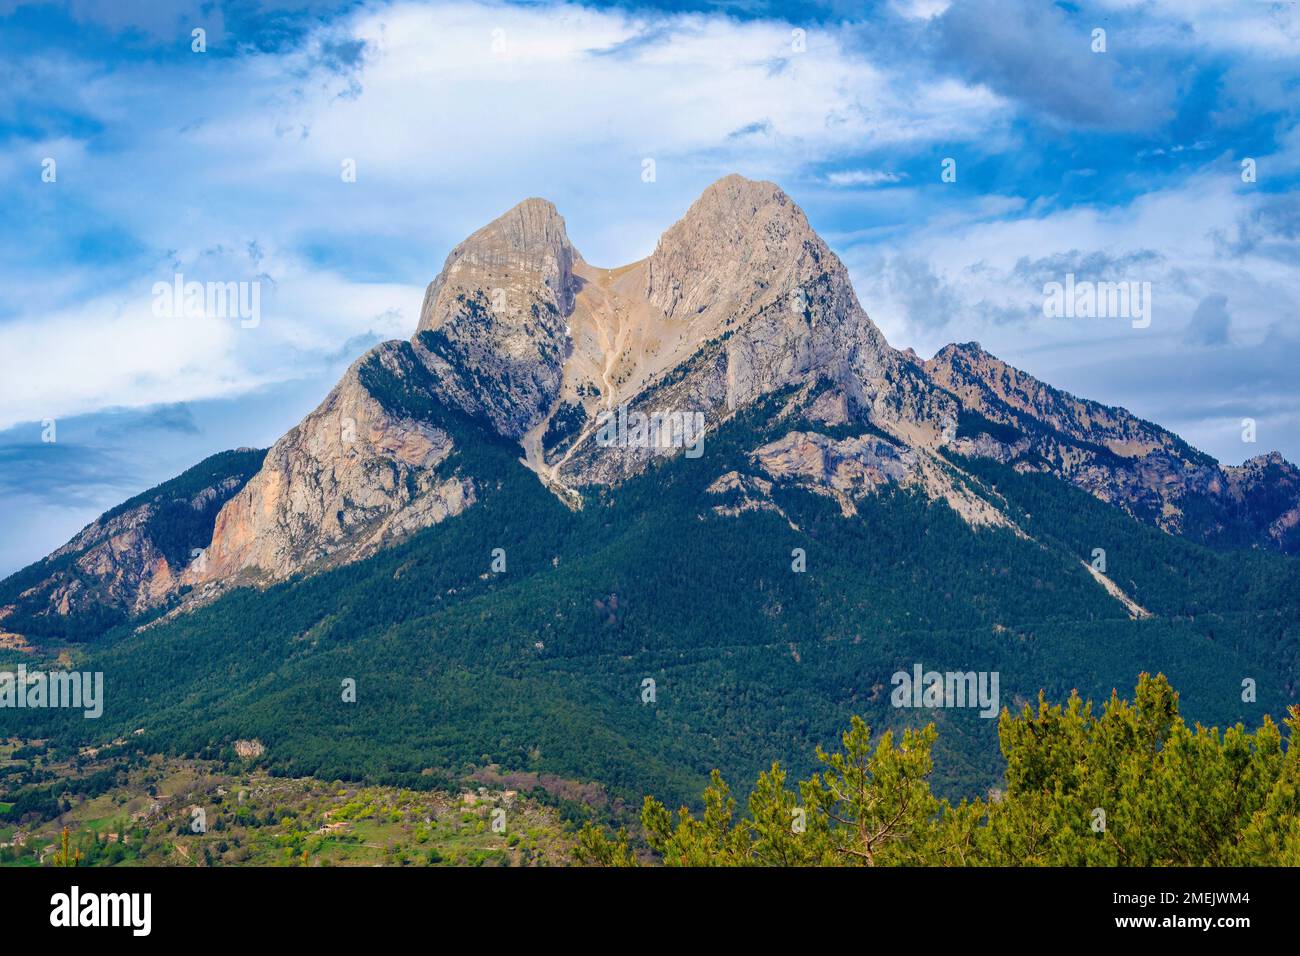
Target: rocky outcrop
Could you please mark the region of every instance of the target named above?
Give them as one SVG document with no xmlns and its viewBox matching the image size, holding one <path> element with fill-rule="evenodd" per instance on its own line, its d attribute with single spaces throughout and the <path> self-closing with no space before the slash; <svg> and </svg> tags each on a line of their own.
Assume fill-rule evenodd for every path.
<svg viewBox="0 0 1300 956">
<path fill-rule="evenodd" d="M 757 476 L 743 474 L 737 471 L 730 471 L 720 476 L 706 488 L 706 494 L 720 499 L 719 503 L 714 505 L 712 509 L 716 514 L 732 516 L 751 511 L 768 511 L 785 517 L 784 512 L 770 499 L 774 483 Z"/>
<path fill-rule="evenodd" d="M 259 739 L 241 739 L 235 741 L 233 746 L 236 755 L 243 759 L 254 759 L 261 756 L 265 753 L 265 745 Z"/>
<path fill-rule="evenodd" d="M 222 509 L 204 557 L 187 570 L 183 582 L 201 587 L 215 582 L 279 580 L 309 568 L 335 565 L 363 558 L 413 532 L 461 512 L 475 501 L 473 479 L 439 468 L 453 452 L 452 437 L 433 424 L 386 406 L 367 386 L 363 372 L 373 370 L 416 391 L 425 388 L 425 375 L 409 344 L 392 342 L 380 345 L 357 361 L 321 405 L 272 447 L 260 472 Z"/>
<path fill-rule="evenodd" d="M 580 257 L 568 241 L 563 220 L 549 201 L 529 198 L 468 238 L 451 252 L 440 275 L 428 286 L 413 344 L 434 377 L 436 393 L 445 401 L 471 415 L 485 417 L 499 433 L 518 439 L 547 416 L 557 399 L 568 349 L 565 318 L 572 311 L 578 283 L 573 270 Z"/>
<path fill-rule="evenodd" d="M 801 478 L 857 497 L 888 482 L 901 482 L 915 462 L 915 454 L 871 435 L 863 435 L 838 441 L 818 433 L 791 431 L 782 438 L 755 450 L 752 455 L 769 475 L 777 479 Z"/>
<path fill-rule="evenodd" d="M 942 501 L 973 527 L 995 526 L 1015 528 L 1000 508 L 1001 502 L 992 494 L 974 494 L 968 482 L 955 480 L 959 473 L 951 464 L 928 450 L 906 448 L 869 433 L 837 440 L 820 433 L 795 431 L 754 451 L 751 456 L 769 476 L 836 499 L 845 517 L 855 515 L 857 502 L 889 485 L 917 490 L 933 501 Z"/>
</svg>

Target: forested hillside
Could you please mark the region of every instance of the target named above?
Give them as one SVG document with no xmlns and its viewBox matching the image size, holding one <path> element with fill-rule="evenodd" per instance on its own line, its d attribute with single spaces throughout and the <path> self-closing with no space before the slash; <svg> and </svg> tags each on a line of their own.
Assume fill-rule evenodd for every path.
<svg viewBox="0 0 1300 956">
<path fill-rule="evenodd" d="M 927 669 L 1000 672 L 1001 703 L 1015 711 L 1039 695 L 1105 697 L 1143 671 L 1164 671 L 1179 689 L 1189 717 L 1220 725 L 1282 711 L 1294 701 L 1300 592 L 1294 560 L 1269 552 L 1216 552 L 1137 523 L 1070 486 L 986 462 L 964 462 L 984 493 L 1002 495 L 1029 537 L 1001 527 L 974 530 L 945 505 L 897 488 L 863 500 L 849 520 L 831 498 L 776 484 L 771 495 L 781 511 L 715 512 L 722 499 L 705 491 L 721 473 L 752 468 L 747 452 L 771 436 L 773 396 L 709 435 L 701 459 L 670 458 L 618 488 L 589 489 L 582 509 L 570 510 L 517 461 L 518 448 L 461 414 L 438 406 L 418 410 L 453 435 L 456 451 L 441 467 L 471 473 L 484 492 L 477 507 L 365 561 L 262 590 L 239 589 L 211 605 L 137 631 L 122 626 L 77 657 L 76 668 L 105 672 L 106 704 L 98 722 L 59 711 L 12 711 L 13 733 L 67 743 L 109 740 L 139 730 L 139 746 L 174 754 L 219 756 L 238 739 L 257 738 L 267 746 L 258 762 L 281 774 L 405 784 L 427 771 L 453 778 L 488 764 L 594 781 L 632 802 L 651 792 L 673 802 L 695 800 L 711 768 L 743 780 L 780 759 L 796 774 L 812 771 L 816 746 L 830 744 L 852 714 L 863 715 L 878 729 L 936 725 L 934 788 L 946 796 L 982 794 L 1003 777 L 996 722 L 962 709 L 898 710 L 890 706 L 890 675 L 919 663 Z M 1097 546 L 1106 550 L 1110 576 L 1154 616 L 1135 621 L 1083 566 Z M 373 370 L 370 386 L 396 407 L 402 385 Z M 1243 678 L 1257 682 L 1257 702 L 1242 701 Z M 793 571 L 795 548 L 805 551 L 806 571 Z M 656 682 L 653 703 L 642 699 L 645 679 Z M 343 700 L 348 679 L 355 681 L 355 703 Z M 497 548 L 504 552 L 505 570 L 492 570 Z"/>
</svg>

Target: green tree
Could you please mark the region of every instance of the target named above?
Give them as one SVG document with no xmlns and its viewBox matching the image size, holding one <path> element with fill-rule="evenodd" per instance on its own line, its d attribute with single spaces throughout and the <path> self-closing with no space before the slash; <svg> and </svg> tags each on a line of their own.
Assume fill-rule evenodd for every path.
<svg viewBox="0 0 1300 956">
<path fill-rule="evenodd" d="M 1178 712 L 1178 696 L 1165 677 L 1142 674 L 1131 703 L 1113 694 L 1099 714 L 1074 692 L 1064 705 L 1051 705 L 1041 693 L 1036 709 L 1027 705 L 1018 716 L 1004 709 L 999 721 L 999 741 L 1006 760 L 1005 789 L 955 806 L 931 793 L 932 750 L 938 735 L 933 725 L 904 731 L 900 743 L 887 731 L 873 745 L 868 724 L 854 716 L 837 753 L 816 752 L 823 769 L 791 791 L 778 763 L 759 775 L 748 801 L 748 816 L 736 819 L 734 798 L 717 770 L 704 793 L 704 811 L 698 818 L 685 806 L 674 814 L 648 796 L 640 818 L 647 846 L 667 865 L 704 866 L 917 865 L 1114 866 L 1300 865 L 1300 752 L 1287 745 L 1300 729 L 1300 708 L 1292 707 L 1286 722 L 1289 740 L 1267 715 L 1258 729 L 1188 727 Z M 611 840 L 590 824 L 579 836 L 579 861 L 600 865 L 635 865 L 636 858 L 625 830 Z"/>
</svg>

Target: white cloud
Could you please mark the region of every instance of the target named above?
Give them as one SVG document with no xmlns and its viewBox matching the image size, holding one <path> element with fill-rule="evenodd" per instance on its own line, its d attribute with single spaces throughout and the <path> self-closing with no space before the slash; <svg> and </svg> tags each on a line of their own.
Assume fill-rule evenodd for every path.
<svg viewBox="0 0 1300 956">
<path fill-rule="evenodd" d="M 1256 315 L 1255 330 L 1261 334 L 1270 321 L 1297 304 L 1297 267 L 1281 258 L 1244 250 L 1225 256 L 1224 242 L 1233 240 L 1239 224 L 1273 199 L 1243 188 L 1230 171 L 1205 173 L 1175 187 L 1139 195 L 1128 205 L 1110 208 L 1078 206 L 1041 215 L 1030 209 L 1017 218 L 953 220 L 930 224 L 911 233 L 907 241 L 910 255 L 923 255 L 950 286 L 959 287 L 964 303 L 1033 310 L 1042 304 L 1042 275 L 1025 271 L 1059 258 L 1061 271 L 1072 261 L 1094 254 L 1093 262 L 1118 264 L 1122 271 L 1105 278 L 1153 281 L 1160 298 L 1154 331 L 1181 328 L 1200 299 L 1220 283 L 1240 291 L 1234 303 Z M 902 339 L 925 335 L 942 324 L 926 316 L 906 315 L 892 306 L 888 288 L 879 288 L 875 313 Z M 1036 323 L 1035 336 L 1055 327 L 1071 337 L 1086 333 L 1077 328 Z M 978 324 L 979 315 L 955 317 L 965 329 Z M 936 339 L 916 344 L 922 349 L 944 344 Z"/>
<path fill-rule="evenodd" d="M 946 11 L 951 4 L 950 0 L 893 0 L 891 6 L 902 16 L 915 19 L 929 19 L 939 15 Z"/>
<path fill-rule="evenodd" d="M 324 26 L 292 52 L 121 63 L 111 70 L 66 57 L 35 56 L 42 82 L 24 94 L 52 96 L 113 135 L 41 144 L 35 151 L 59 159 L 59 190 L 28 196 L 55 218 L 41 221 L 56 232 L 86 221 L 127 235 L 143 249 L 125 262 L 55 262 L 38 254 L 0 267 L 18 314 L 0 324 L 0 425 L 103 408 L 228 396 L 301 374 L 359 335 L 409 336 L 424 289 L 452 244 L 526 195 L 546 195 L 566 212 L 574 242 L 596 261 L 619 262 L 641 257 L 709 180 L 731 170 L 788 181 L 810 162 L 855 156 L 862 150 L 978 135 L 1004 114 L 1004 103 L 982 88 L 891 73 L 852 53 L 840 28 L 808 29 L 805 51 L 794 50 L 790 24 L 694 14 L 653 18 L 568 5 L 541 7 L 399 4 L 365 6 L 340 23 Z M 201 281 L 262 281 L 264 319 L 256 330 L 219 320 L 159 320 L 150 313 L 149 289 L 178 271 Z M 362 62 L 350 66 L 326 55 L 328 44 L 364 40 Z M 643 157 L 659 164 L 656 184 L 639 181 Z M 357 183 L 341 182 L 342 160 L 356 160 Z M 727 139 L 744 128 L 761 128 L 762 134 Z"/>
<path fill-rule="evenodd" d="M 905 174 L 873 169 L 862 169 L 831 172 L 827 174 L 826 181 L 833 186 L 874 186 L 882 184 L 900 183 L 907 178 Z"/>
<path fill-rule="evenodd" d="M 1277 197 L 1244 187 L 1228 163 L 1173 187 L 1141 195 L 1125 206 L 1104 209 L 1084 206 L 1010 219 L 954 218 L 906 234 L 888 247 L 858 247 L 846 256 L 868 312 L 896 346 L 909 345 L 928 356 L 952 340 L 978 340 L 990 352 L 1054 385 L 1106 403 L 1122 405 L 1179 432 L 1217 456 L 1233 462 L 1264 449 L 1240 446 L 1238 430 L 1228 427 L 1246 413 L 1272 423 L 1270 444 L 1295 456 L 1294 433 L 1286 424 L 1300 418 L 1300 399 L 1289 376 L 1277 375 L 1276 362 L 1300 358 L 1300 239 L 1276 235 L 1267 243 L 1241 243 L 1242 226 L 1273 206 Z M 1150 282 L 1153 305 L 1151 328 L 1137 330 L 1126 320 L 1046 318 L 1042 312 L 1044 281 L 1064 281 L 1067 271 L 1093 281 Z M 1207 334 L 1203 303 L 1218 296 L 1231 314 L 1231 335 L 1222 321 Z"/>
<path fill-rule="evenodd" d="M 1300 14 L 1293 3 L 1258 2 L 1244 3 L 1225 3 L 1221 0 L 1098 0 L 1101 8 L 1133 14 L 1134 20 L 1123 28 L 1126 33 L 1136 32 L 1132 39 L 1143 44 L 1149 41 L 1162 41 L 1181 46 L 1197 45 L 1215 49 L 1238 51 L 1266 57 L 1289 58 L 1300 56 Z"/>
<path fill-rule="evenodd" d="M 413 330 L 422 290 L 418 287 L 351 283 L 323 273 L 303 274 L 290 268 L 283 271 L 276 287 L 264 283 L 260 325 L 242 329 L 239 318 L 154 316 L 150 284 L 142 284 L 134 296 L 104 295 L 69 309 L 0 324 L 0 380 L 5 382 L 4 402 L 0 409 L 0 431 L 21 422 L 68 416 L 109 406 L 140 407 L 161 403 L 236 396 L 266 385 L 307 374 L 324 364 L 350 338 L 369 332 L 381 338 L 406 337 Z M 193 270 L 184 273 L 186 281 L 247 281 Z M 171 282 L 171 273 L 158 273 L 158 281 Z"/>
</svg>

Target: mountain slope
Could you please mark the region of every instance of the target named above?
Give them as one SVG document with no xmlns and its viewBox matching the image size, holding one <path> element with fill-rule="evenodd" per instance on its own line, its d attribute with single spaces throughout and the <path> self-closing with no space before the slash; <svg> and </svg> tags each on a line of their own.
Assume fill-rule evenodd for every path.
<svg viewBox="0 0 1300 956">
<path fill-rule="evenodd" d="M 1143 525 L 1065 483 L 986 460 L 961 460 L 979 490 L 998 494 L 1020 528 L 975 528 L 919 491 L 890 486 L 862 499 L 848 520 L 834 499 L 799 484 L 773 480 L 766 494 L 774 509 L 735 510 L 732 490 L 713 488 L 715 474 L 752 470 L 751 451 L 814 423 L 776 416 L 788 394 L 778 392 L 720 426 L 700 459 L 668 457 L 619 487 L 592 491 L 583 510 L 569 509 L 518 460 L 517 447 L 490 427 L 434 400 L 419 409 L 452 438 L 445 466 L 473 476 L 481 495 L 467 511 L 357 562 L 258 589 L 237 589 L 208 605 L 137 631 L 117 628 L 78 666 L 104 671 L 107 702 L 100 722 L 57 711 L 16 712 L 12 732 L 70 743 L 132 734 L 143 748 L 211 756 L 235 740 L 256 737 L 267 745 L 260 761 L 283 773 L 415 784 L 430 767 L 469 774 L 488 764 L 598 781 L 633 801 L 647 790 L 689 801 L 714 765 L 742 778 L 781 758 L 802 773 L 814 745 L 831 743 L 850 712 L 864 714 L 879 728 L 936 720 L 943 726 L 937 773 L 945 793 L 975 793 L 997 780 L 996 724 L 967 709 L 897 710 L 889 705 L 891 673 L 913 667 L 1000 672 L 1002 705 L 1015 707 L 1046 690 L 1104 696 L 1142 670 L 1162 670 L 1178 683 L 1190 717 L 1219 723 L 1277 712 L 1294 699 L 1300 645 L 1296 562 L 1273 553 L 1224 554 Z M 1106 542 L 1113 579 L 1155 616 L 1135 621 L 1083 567 L 1096 533 Z M 394 375 L 372 389 L 389 406 L 415 411 L 425 398 Z M 1241 701 L 1242 677 L 1258 681 L 1258 703 Z M 356 703 L 345 702 L 339 690 L 348 678 L 356 680 Z M 805 551 L 806 571 L 791 566 L 795 548 Z M 492 571 L 495 548 L 506 554 L 504 571 Z M 646 678 L 655 680 L 655 701 L 643 700 Z"/>
<path fill-rule="evenodd" d="M 1014 463 L 1017 469 L 1039 471 L 1061 478 L 1135 517 L 1174 533 L 1232 546 L 1264 545 L 1289 553 L 1300 550 L 1300 470 L 1275 453 L 1250 460 L 1241 467 L 1223 467 L 1170 432 L 1120 409 L 1073 397 L 1003 363 L 973 343 L 947 346 L 924 366 L 931 380 L 960 398 L 963 414 L 950 447 L 959 452 Z"/>
<path fill-rule="evenodd" d="M 93 636 L 128 616 L 145 613 L 165 604 L 180 590 L 182 573 L 209 542 L 220 509 L 258 470 L 266 453 L 262 450 L 240 449 L 211 456 L 184 473 L 111 509 L 50 555 L 0 582 L 0 630 L 3 643 L 24 646 L 29 638 L 75 639 Z"/>
<path fill-rule="evenodd" d="M 386 342 L 357 360 L 321 405 L 270 449 L 259 472 L 221 509 L 204 560 L 187 570 L 182 581 L 210 593 L 218 587 L 281 579 L 294 573 L 362 558 L 414 531 L 459 513 L 474 502 L 475 488 L 470 478 L 440 468 L 455 447 L 449 434 L 423 418 L 379 400 L 371 389 L 371 375 L 382 374 L 406 381 L 411 392 L 431 399 L 429 377 L 407 343 Z"/>
</svg>

